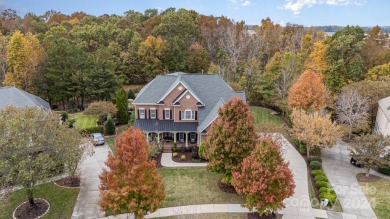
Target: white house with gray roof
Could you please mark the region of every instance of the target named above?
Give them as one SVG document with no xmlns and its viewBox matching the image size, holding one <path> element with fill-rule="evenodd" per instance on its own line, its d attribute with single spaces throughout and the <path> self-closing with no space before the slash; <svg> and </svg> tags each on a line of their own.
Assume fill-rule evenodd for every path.
<svg viewBox="0 0 390 219">
<path fill-rule="evenodd" d="M 158 76 L 146 85 L 139 93 L 133 102 L 135 107 L 136 117 L 134 126 L 140 128 L 146 135 L 148 141 L 156 138 L 158 142 L 162 139 L 179 143 L 187 146 L 191 144 L 198 144 L 206 139 L 212 123 L 218 116 L 218 110 L 225 102 L 236 96 L 246 101 L 245 92 L 235 92 L 219 75 L 211 74 L 190 74 L 178 72 Z"/>
<path fill-rule="evenodd" d="M 25 107 L 29 107 L 34 106 L 45 110 L 48 111 L 50 110 L 50 105 L 40 97 L 34 95 L 19 89 L 15 87 L 0 87 L 0 110 L 5 108 L 6 106 Z"/>
<path fill-rule="evenodd" d="M 390 97 L 386 97 L 378 101 L 378 108 L 376 120 L 375 125 L 375 131 L 384 135 L 390 135 Z"/>
</svg>

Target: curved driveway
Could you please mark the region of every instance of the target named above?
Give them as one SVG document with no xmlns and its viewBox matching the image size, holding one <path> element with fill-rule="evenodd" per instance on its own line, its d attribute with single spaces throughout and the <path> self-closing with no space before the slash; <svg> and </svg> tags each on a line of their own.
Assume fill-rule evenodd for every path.
<svg viewBox="0 0 390 219">
<path fill-rule="evenodd" d="M 323 168 L 338 197 L 344 212 L 353 215 L 355 215 L 347 218 L 368 219 L 372 219 L 377 218 L 375 214 L 358 183 L 356 179 L 356 174 L 364 172 L 365 170 L 351 165 L 349 161 L 350 159 L 347 143 L 338 140 L 334 148 L 322 150 L 322 158 Z"/>
</svg>

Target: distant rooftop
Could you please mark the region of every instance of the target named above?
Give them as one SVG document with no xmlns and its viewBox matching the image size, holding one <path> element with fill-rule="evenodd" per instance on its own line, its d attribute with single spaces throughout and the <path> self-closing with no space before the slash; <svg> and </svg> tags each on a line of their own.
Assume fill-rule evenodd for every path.
<svg viewBox="0 0 390 219">
<path fill-rule="evenodd" d="M 29 107 L 33 106 L 47 110 L 50 110 L 50 105 L 46 101 L 39 97 L 22 90 L 19 89 L 15 87 L 0 87 L 0 110 L 5 108 L 6 106 L 10 106 L 10 105 L 18 107 Z"/>
</svg>

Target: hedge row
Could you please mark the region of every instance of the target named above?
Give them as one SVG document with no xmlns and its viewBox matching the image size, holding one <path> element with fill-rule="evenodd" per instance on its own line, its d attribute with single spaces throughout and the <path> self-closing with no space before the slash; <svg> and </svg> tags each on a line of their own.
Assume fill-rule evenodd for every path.
<svg viewBox="0 0 390 219">
<path fill-rule="evenodd" d="M 309 162 L 309 165 L 312 170 L 311 173 L 314 179 L 316 186 L 320 193 L 320 198 L 321 200 L 325 199 L 329 199 L 328 206 L 332 206 L 335 202 L 337 198 L 337 197 L 332 187 L 327 178 L 325 173 L 322 168 L 321 158 L 311 158 Z"/>
</svg>

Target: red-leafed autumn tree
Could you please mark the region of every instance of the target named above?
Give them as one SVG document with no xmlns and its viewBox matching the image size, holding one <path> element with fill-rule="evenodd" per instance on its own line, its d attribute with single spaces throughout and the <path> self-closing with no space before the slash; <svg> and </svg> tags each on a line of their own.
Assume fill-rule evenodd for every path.
<svg viewBox="0 0 390 219">
<path fill-rule="evenodd" d="M 324 107 L 325 103 L 325 87 L 320 75 L 311 70 L 305 70 L 302 74 L 297 81 L 291 88 L 289 92 L 288 99 L 288 104 L 290 109 L 296 108 L 300 108 L 306 111 L 309 110 L 318 110 Z"/>
<path fill-rule="evenodd" d="M 284 207 L 283 200 L 293 195 L 295 187 L 292 173 L 287 164 L 282 157 L 280 146 L 269 137 L 267 137 L 260 140 L 251 154 L 242 161 L 241 168 L 238 172 L 233 172 L 233 177 L 232 184 L 238 193 L 246 196 L 246 206 L 250 211 L 255 207 L 260 215 L 267 215 L 276 210 Z"/>
<path fill-rule="evenodd" d="M 100 190 L 100 195 L 101 199 L 99 203 L 102 210 L 115 214 L 126 212 L 134 213 L 137 218 L 143 218 L 146 213 L 155 211 L 160 207 L 165 196 L 165 188 L 163 183 L 161 174 L 157 171 L 155 161 L 149 161 L 148 156 L 150 148 L 143 133 L 138 129 L 131 127 L 116 139 L 115 151 L 116 155 L 109 154 L 108 159 L 105 163 L 109 169 L 103 171 L 100 177 L 101 181 Z"/>
<path fill-rule="evenodd" d="M 243 159 L 249 155 L 255 146 L 256 140 L 256 136 L 254 124 L 254 119 L 250 112 L 249 106 L 242 99 L 235 97 L 225 103 L 223 107 L 219 109 L 218 118 L 212 123 L 211 130 L 205 143 L 206 153 L 205 155 L 209 162 L 208 166 L 210 170 L 218 173 L 222 175 L 222 182 L 226 184 L 231 184 L 232 172 L 238 170 Z"/>
</svg>

